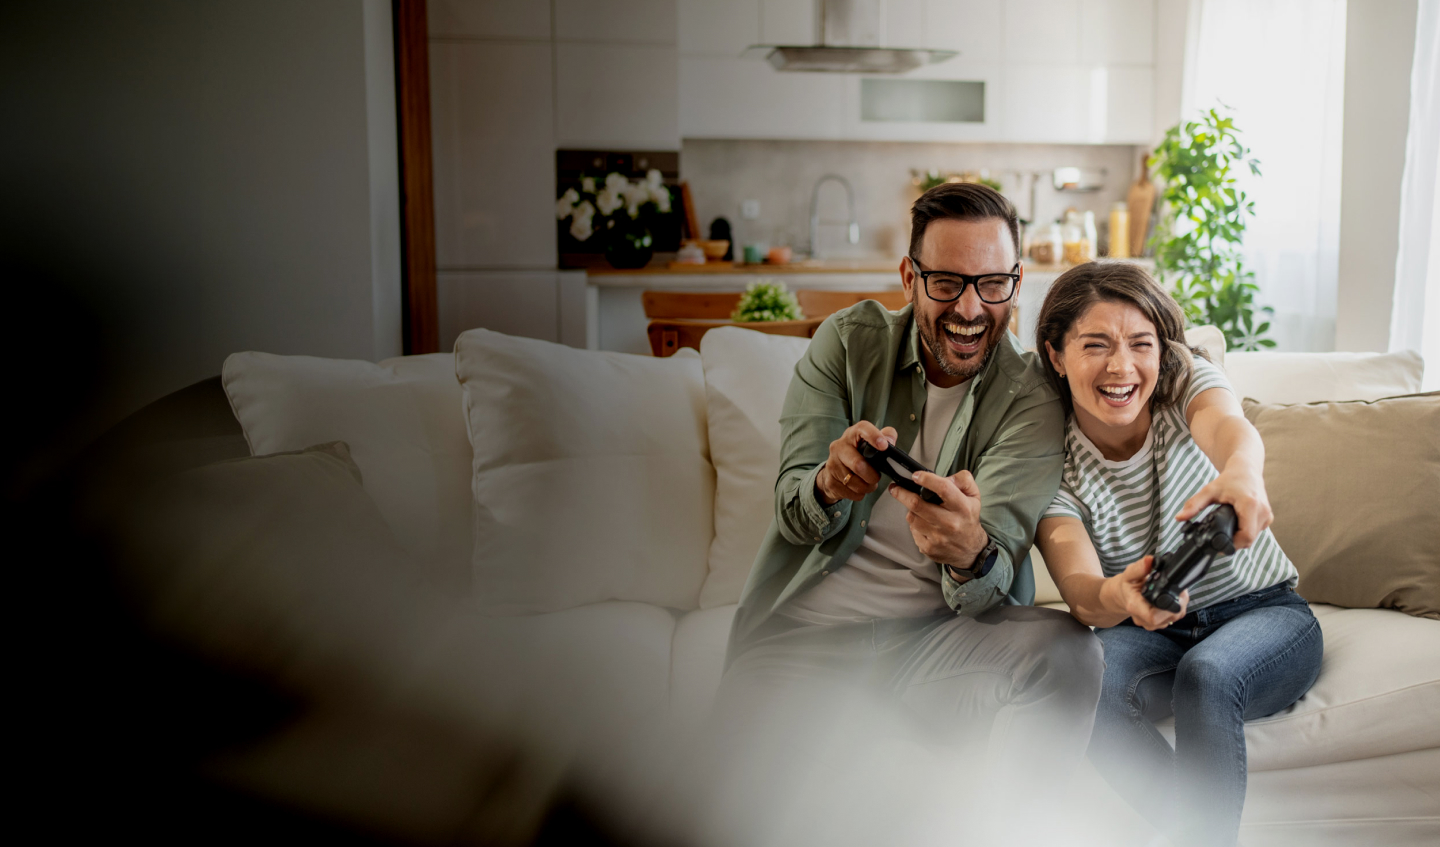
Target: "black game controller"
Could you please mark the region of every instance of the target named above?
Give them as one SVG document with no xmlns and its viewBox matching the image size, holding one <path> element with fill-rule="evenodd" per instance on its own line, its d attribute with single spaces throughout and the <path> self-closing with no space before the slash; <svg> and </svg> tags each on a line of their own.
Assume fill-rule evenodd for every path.
<svg viewBox="0 0 1440 847">
<path fill-rule="evenodd" d="M 877 472 L 889 477 L 903 489 L 919 495 L 923 501 L 938 505 L 943 502 L 938 494 L 921 486 L 899 470 L 903 468 L 910 476 L 919 471 L 932 472 L 894 444 L 884 450 L 879 450 L 861 438 L 860 451 L 862 456 Z"/>
<path fill-rule="evenodd" d="M 1142 593 L 1146 600 L 1158 608 L 1177 613 L 1181 607 L 1179 594 L 1202 578 L 1219 555 L 1234 553 L 1233 538 L 1239 523 L 1232 505 L 1221 504 L 1202 517 L 1187 522 L 1182 531 L 1182 540 L 1177 549 L 1157 557 L 1142 589 Z"/>
</svg>

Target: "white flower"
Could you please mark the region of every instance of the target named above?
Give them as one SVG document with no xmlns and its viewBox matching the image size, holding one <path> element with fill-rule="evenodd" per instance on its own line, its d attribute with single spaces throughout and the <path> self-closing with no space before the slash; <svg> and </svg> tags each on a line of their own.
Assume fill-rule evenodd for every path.
<svg viewBox="0 0 1440 847">
<path fill-rule="evenodd" d="M 569 188 L 556 202 L 556 216 L 557 220 L 562 220 L 571 214 L 574 209 L 574 204 L 580 199 L 574 188 Z"/>
<path fill-rule="evenodd" d="M 663 184 L 663 177 L 660 171 L 656 169 L 649 169 L 646 175 L 646 182 L 653 188 L 657 188 Z"/>
<path fill-rule="evenodd" d="M 669 191 L 663 186 L 652 186 L 649 193 L 650 200 L 656 204 L 657 210 L 661 213 L 669 213 L 671 210 L 671 200 Z"/>
<path fill-rule="evenodd" d="M 620 206 L 624 204 L 624 201 L 618 192 L 612 190 L 611 186 L 607 184 L 607 186 L 598 193 L 596 197 L 596 205 L 602 215 L 608 216 L 617 210 Z"/>
<path fill-rule="evenodd" d="M 630 218 L 634 219 L 639 217 L 639 204 L 632 201 L 627 204 L 627 212 Z"/>
<path fill-rule="evenodd" d="M 585 193 L 594 194 L 596 191 L 594 177 L 586 176 L 582 178 L 581 188 Z"/>
<path fill-rule="evenodd" d="M 605 183 L 605 187 L 613 193 L 619 194 L 624 192 L 628 188 L 630 184 L 628 179 L 622 175 L 616 172 L 611 172 L 606 176 Z"/>
<path fill-rule="evenodd" d="M 570 229 L 571 234 L 579 241 L 586 241 L 593 232 L 592 222 L 595 212 L 595 207 L 587 201 L 582 201 L 575 209 L 574 217 Z"/>
</svg>

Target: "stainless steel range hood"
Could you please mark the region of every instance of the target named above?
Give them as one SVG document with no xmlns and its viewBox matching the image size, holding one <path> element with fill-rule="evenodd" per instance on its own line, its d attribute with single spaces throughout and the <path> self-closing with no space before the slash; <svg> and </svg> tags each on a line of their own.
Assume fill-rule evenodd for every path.
<svg viewBox="0 0 1440 847">
<path fill-rule="evenodd" d="M 763 56 L 777 71 L 860 73 L 873 74 L 907 72 L 926 64 L 947 60 L 957 55 L 957 51 L 880 47 L 882 0 L 818 0 L 817 32 L 820 44 L 811 45 L 755 45 L 745 52 L 747 56 Z"/>
</svg>

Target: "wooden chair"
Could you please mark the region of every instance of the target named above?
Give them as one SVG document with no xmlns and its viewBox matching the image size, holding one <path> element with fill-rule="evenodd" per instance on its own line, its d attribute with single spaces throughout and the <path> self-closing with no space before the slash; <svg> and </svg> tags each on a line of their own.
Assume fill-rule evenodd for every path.
<svg viewBox="0 0 1440 847">
<path fill-rule="evenodd" d="M 642 302 L 646 317 L 653 319 L 691 319 L 728 320 L 738 305 L 742 294 L 738 292 L 707 293 L 660 291 L 643 291 Z"/>
<path fill-rule="evenodd" d="M 783 335 L 806 338 L 811 337 L 824 318 L 808 318 L 794 321 L 756 322 L 739 323 L 728 321 L 689 319 L 659 319 L 650 321 L 647 331 L 653 355 L 657 357 L 668 357 L 683 347 L 689 347 L 699 350 L 701 339 L 706 332 L 719 326 L 736 326 L 769 334 Z"/>
<path fill-rule="evenodd" d="M 876 300 L 890 310 L 898 310 L 908 303 L 902 290 L 863 292 L 820 290 L 798 290 L 796 296 L 802 311 L 807 318 L 823 318 L 835 312 L 866 300 Z"/>
</svg>

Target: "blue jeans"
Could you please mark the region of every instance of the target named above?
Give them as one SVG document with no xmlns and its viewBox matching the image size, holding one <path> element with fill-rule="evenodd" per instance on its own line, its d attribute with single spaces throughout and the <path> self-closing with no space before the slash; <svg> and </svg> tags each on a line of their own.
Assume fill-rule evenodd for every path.
<svg viewBox="0 0 1440 847">
<path fill-rule="evenodd" d="M 1139 812 L 1181 845 L 1234 845 L 1246 793 L 1247 760 L 1243 721 L 1279 712 L 1300 698 L 1318 677 L 1323 649 L 1321 629 L 1305 601 L 1284 583 L 1189 613 L 1164 630 L 1150 632 L 1128 621 L 1096 632 L 1104 647 L 1106 665 L 1097 717 L 1087 755 L 1112 786 Z M 1173 714 L 1176 722 L 1174 750 L 1152 723 Z"/>
</svg>

